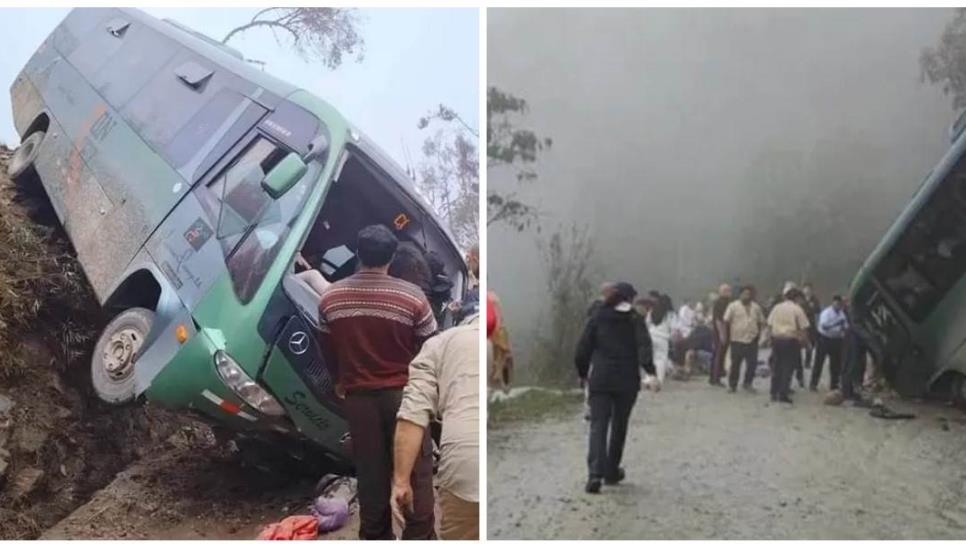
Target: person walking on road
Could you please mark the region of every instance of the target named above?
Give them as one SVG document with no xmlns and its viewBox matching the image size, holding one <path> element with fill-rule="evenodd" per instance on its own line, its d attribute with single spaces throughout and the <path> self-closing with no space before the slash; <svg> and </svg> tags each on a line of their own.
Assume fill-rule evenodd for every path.
<svg viewBox="0 0 966 544">
<path fill-rule="evenodd" d="M 792 404 L 789 393 L 792 374 L 797 365 L 801 364 L 802 348 L 808 345 L 807 331 L 809 324 L 809 320 L 796 299 L 800 297 L 800 293 L 794 284 L 788 283 L 783 292 L 784 300 L 776 305 L 771 311 L 767 320 L 773 347 L 774 361 L 770 392 L 772 401 Z"/>
<path fill-rule="evenodd" d="M 752 286 L 746 285 L 740 290 L 739 299 L 729 304 L 723 316 L 723 321 L 727 324 L 730 341 L 731 363 L 728 379 L 730 392 L 734 393 L 737 388 L 743 360 L 745 364 L 745 375 L 743 383 L 743 388 L 748 391 L 754 391 L 753 382 L 757 365 L 758 353 L 758 342 L 767 323 L 762 309 L 754 299 L 754 290 Z"/>
<path fill-rule="evenodd" d="M 587 493 L 599 493 L 602 482 L 613 486 L 624 479 L 625 471 L 620 465 L 627 432 L 628 420 L 640 390 L 642 368 L 650 375 L 655 374 L 651 342 L 645 320 L 632 306 L 637 291 L 630 284 L 621 282 L 587 322 L 577 345 L 575 362 L 581 386 L 588 385 L 591 416 L 588 455 L 587 459 L 589 476 L 585 488 Z"/>
<path fill-rule="evenodd" d="M 394 540 L 390 502 L 392 470 L 393 433 L 404 387 L 408 380 L 410 364 L 425 340 L 434 334 L 437 326 L 431 305 L 422 290 L 414 284 L 388 275 L 388 269 L 398 247 L 398 239 L 385 225 L 372 225 L 359 230 L 355 250 L 362 269 L 351 276 L 334 283 L 322 295 L 319 308 L 322 319 L 320 341 L 328 361 L 336 362 L 330 367 L 338 389 L 345 393 L 344 409 L 352 441 L 357 475 L 360 512 L 359 539 Z M 422 453 L 415 461 L 411 481 L 413 491 L 412 510 L 407 514 L 402 534 L 403 539 L 430 539 L 435 538 L 432 448 L 429 433 L 424 433 Z"/>
<path fill-rule="evenodd" d="M 722 379 L 724 368 L 724 361 L 728 347 L 728 326 L 723 320 L 725 311 L 732 300 L 732 290 L 730 285 L 724 283 L 719 286 L 718 297 L 715 301 L 712 310 L 712 317 L 714 337 L 714 350 L 709 382 L 713 386 L 723 386 Z"/>
<path fill-rule="evenodd" d="M 826 355 L 829 359 L 830 390 L 839 390 L 842 369 L 842 359 L 845 347 L 844 341 L 848 328 L 848 318 L 844 311 L 841 296 L 834 296 L 832 304 L 824 309 L 819 316 L 818 325 L 818 344 L 816 348 L 815 363 L 811 371 L 810 384 L 810 389 L 816 392 L 820 380 Z"/>
</svg>

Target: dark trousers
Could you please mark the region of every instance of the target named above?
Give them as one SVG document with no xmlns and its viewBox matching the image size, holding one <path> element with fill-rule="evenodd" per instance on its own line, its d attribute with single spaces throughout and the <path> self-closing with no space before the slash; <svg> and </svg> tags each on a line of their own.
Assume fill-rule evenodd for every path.
<svg viewBox="0 0 966 544">
<path fill-rule="evenodd" d="M 360 514 L 359 539 L 394 540 L 390 503 L 393 439 L 397 413 L 402 397 L 402 389 L 385 389 L 375 391 L 351 392 L 346 397 L 344 406 L 352 441 L 353 457 L 356 465 Z M 423 448 L 415 464 L 411 479 L 413 491 L 413 512 L 407 515 L 402 539 L 435 539 L 432 447 L 430 433 L 424 433 Z"/>
<path fill-rule="evenodd" d="M 789 338 L 774 338 L 773 343 L 774 365 L 771 381 L 770 393 L 773 400 L 788 397 L 792 375 L 796 367 L 801 365 L 801 346 L 798 340 Z"/>
<path fill-rule="evenodd" d="M 721 342 L 718 331 L 715 330 L 713 338 L 713 350 L 710 373 L 709 374 L 709 383 L 719 383 L 724 373 L 724 362 L 727 350 L 728 344 Z"/>
<path fill-rule="evenodd" d="M 869 352 L 868 347 L 861 338 L 854 334 L 850 334 L 846 348 L 845 362 L 842 375 L 842 393 L 845 398 L 856 398 L 856 385 L 861 386 L 865 375 L 867 356 Z"/>
<path fill-rule="evenodd" d="M 842 370 L 843 343 L 843 339 L 839 338 L 831 338 L 819 335 L 814 366 L 811 372 L 810 385 L 812 388 L 816 388 L 820 380 L 826 356 L 829 358 L 830 389 L 834 390 L 839 389 Z"/>
<path fill-rule="evenodd" d="M 758 349 L 757 342 L 747 343 L 733 341 L 730 343 L 731 357 L 731 365 L 729 373 L 729 385 L 732 389 L 736 388 L 738 384 L 742 360 L 745 362 L 745 374 L 743 384 L 746 386 L 751 386 L 753 382 L 757 365 Z"/>
<path fill-rule="evenodd" d="M 629 418 L 637 397 L 638 391 L 614 392 L 593 392 L 589 393 L 590 419 L 590 427 L 588 461 L 589 478 L 616 478 L 623 453 Z"/>
</svg>

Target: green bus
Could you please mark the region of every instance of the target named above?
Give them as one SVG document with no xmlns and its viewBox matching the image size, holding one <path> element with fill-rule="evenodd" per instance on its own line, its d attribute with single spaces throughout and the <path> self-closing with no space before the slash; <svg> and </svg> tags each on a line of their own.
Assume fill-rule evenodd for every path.
<svg viewBox="0 0 966 544">
<path fill-rule="evenodd" d="M 853 279 L 850 294 L 856 331 L 881 363 L 884 375 L 900 394 L 914 397 L 927 394 L 948 395 L 960 402 L 966 399 L 966 219 L 966 140 L 963 136 L 966 119 L 965 114 L 950 128 L 951 146 L 941 160 L 927 176 L 911 200 L 861 267 Z"/>
<path fill-rule="evenodd" d="M 157 20 L 135 9 L 75 9 L 60 23 L 29 60 L 11 87 L 14 123 L 22 140 L 8 167 L 11 177 L 40 182 L 100 303 L 114 316 L 101 335 L 92 353 L 91 376 L 95 391 L 107 403 L 122 404 L 145 398 L 171 408 L 199 414 L 221 427 L 286 443 L 321 447 L 334 462 L 349 464 L 347 428 L 327 365 L 317 344 L 318 295 L 296 276 L 294 263 L 299 253 L 331 282 L 355 272 L 355 236 L 364 225 L 382 222 L 394 230 L 401 241 L 440 257 L 458 300 L 467 285 L 467 271 L 457 244 L 415 191 L 409 176 L 325 101 L 250 66 L 238 52 L 171 21 Z"/>
</svg>

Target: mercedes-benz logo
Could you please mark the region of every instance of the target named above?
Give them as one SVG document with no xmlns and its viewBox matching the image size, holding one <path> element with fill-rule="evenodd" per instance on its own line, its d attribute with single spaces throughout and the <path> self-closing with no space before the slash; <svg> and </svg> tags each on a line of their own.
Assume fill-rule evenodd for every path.
<svg viewBox="0 0 966 544">
<path fill-rule="evenodd" d="M 296 355 L 300 355 L 306 352 L 309 346 L 308 336 L 305 332 L 297 331 L 290 336 L 289 343 L 290 350 Z"/>
</svg>

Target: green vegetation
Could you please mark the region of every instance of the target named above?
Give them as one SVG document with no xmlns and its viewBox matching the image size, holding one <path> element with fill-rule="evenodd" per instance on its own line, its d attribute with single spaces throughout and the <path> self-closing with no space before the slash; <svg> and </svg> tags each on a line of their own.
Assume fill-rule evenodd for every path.
<svg viewBox="0 0 966 544">
<path fill-rule="evenodd" d="M 578 392 L 569 390 L 535 389 L 530 389 L 509 399 L 492 401 L 488 403 L 488 427 L 494 427 L 513 422 L 526 420 L 541 419 L 550 417 L 559 418 L 574 414 L 581 405 L 583 396 Z"/>
</svg>

